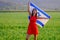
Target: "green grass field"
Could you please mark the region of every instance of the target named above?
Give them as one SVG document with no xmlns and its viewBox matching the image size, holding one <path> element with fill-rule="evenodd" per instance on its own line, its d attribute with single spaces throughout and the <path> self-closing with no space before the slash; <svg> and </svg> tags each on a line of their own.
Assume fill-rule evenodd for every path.
<svg viewBox="0 0 60 40">
<path fill-rule="evenodd" d="M 0 12 L 0 40 L 25 40 L 26 36 L 26 34 L 28 26 L 28 13 L 26 12 Z M 44 28 L 42 28 L 38 26 L 39 30 L 38 40 L 60 40 L 60 12 L 47 12 L 51 17 L 51 18 L 47 24 L 46 24 Z M 30 40 L 33 40 L 34 36 L 33 38 L 33 34 L 30 38 Z"/>
</svg>

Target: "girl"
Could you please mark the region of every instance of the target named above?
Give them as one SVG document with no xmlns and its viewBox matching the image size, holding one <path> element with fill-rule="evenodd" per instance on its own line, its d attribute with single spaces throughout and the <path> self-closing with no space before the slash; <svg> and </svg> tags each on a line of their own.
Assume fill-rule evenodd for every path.
<svg viewBox="0 0 60 40">
<path fill-rule="evenodd" d="M 38 19 L 47 19 L 43 17 L 38 17 L 37 14 L 37 10 L 35 9 L 32 10 L 32 13 L 30 13 L 30 9 L 29 4 L 28 2 L 28 10 L 30 18 L 30 21 L 27 32 L 26 40 L 28 40 L 31 34 L 32 35 L 33 33 L 34 37 L 34 40 L 37 40 L 38 30 L 38 26 L 37 28 L 36 21 Z"/>
</svg>

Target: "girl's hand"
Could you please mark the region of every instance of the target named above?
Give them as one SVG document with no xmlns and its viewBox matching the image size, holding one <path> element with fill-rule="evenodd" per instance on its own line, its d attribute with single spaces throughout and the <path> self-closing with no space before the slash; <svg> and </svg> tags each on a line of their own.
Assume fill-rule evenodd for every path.
<svg viewBox="0 0 60 40">
<path fill-rule="evenodd" d="M 30 0 L 28 3 L 28 10 L 29 16 L 31 16 L 30 9 Z"/>
<path fill-rule="evenodd" d="M 30 1 L 30 0 L 28 2 L 29 5 Z"/>
</svg>

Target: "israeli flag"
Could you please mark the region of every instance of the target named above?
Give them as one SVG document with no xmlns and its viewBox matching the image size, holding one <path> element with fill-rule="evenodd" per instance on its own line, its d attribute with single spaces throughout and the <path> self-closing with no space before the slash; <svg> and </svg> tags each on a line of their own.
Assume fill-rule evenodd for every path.
<svg viewBox="0 0 60 40">
<path fill-rule="evenodd" d="M 37 19 L 36 24 L 40 26 L 40 27 L 44 27 L 44 26 L 48 21 L 50 18 L 50 16 L 45 12 L 35 5 L 36 4 L 30 3 L 30 11 L 32 14 L 32 10 L 35 8 L 37 11 L 37 16 L 42 17 L 49 18 L 47 19 Z M 29 18 L 30 18 L 30 17 L 29 16 Z"/>
</svg>

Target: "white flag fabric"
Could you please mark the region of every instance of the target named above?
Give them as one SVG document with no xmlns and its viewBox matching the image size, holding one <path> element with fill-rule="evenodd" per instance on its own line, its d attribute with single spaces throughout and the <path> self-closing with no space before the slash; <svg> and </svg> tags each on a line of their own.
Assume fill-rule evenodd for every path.
<svg viewBox="0 0 60 40">
<path fill-rule="evenodd" d="M 30 11 L 32 14 L 32 10 L 35 8 L 37 10 L 37 14 L 39 15 L 36 16 L 48 18 L 49 19 L 37 19 L 36 24 L 40 26 L 40 27 L 44 27 L 44 26 L 48 21 L 50 18 L 50 17 L 47 13 L 42 10 L 37 6 L 34 4 L 30 2 Z M 29 18 L 30 18 L 30 17 L 29 16 Z"/>
</svg>

